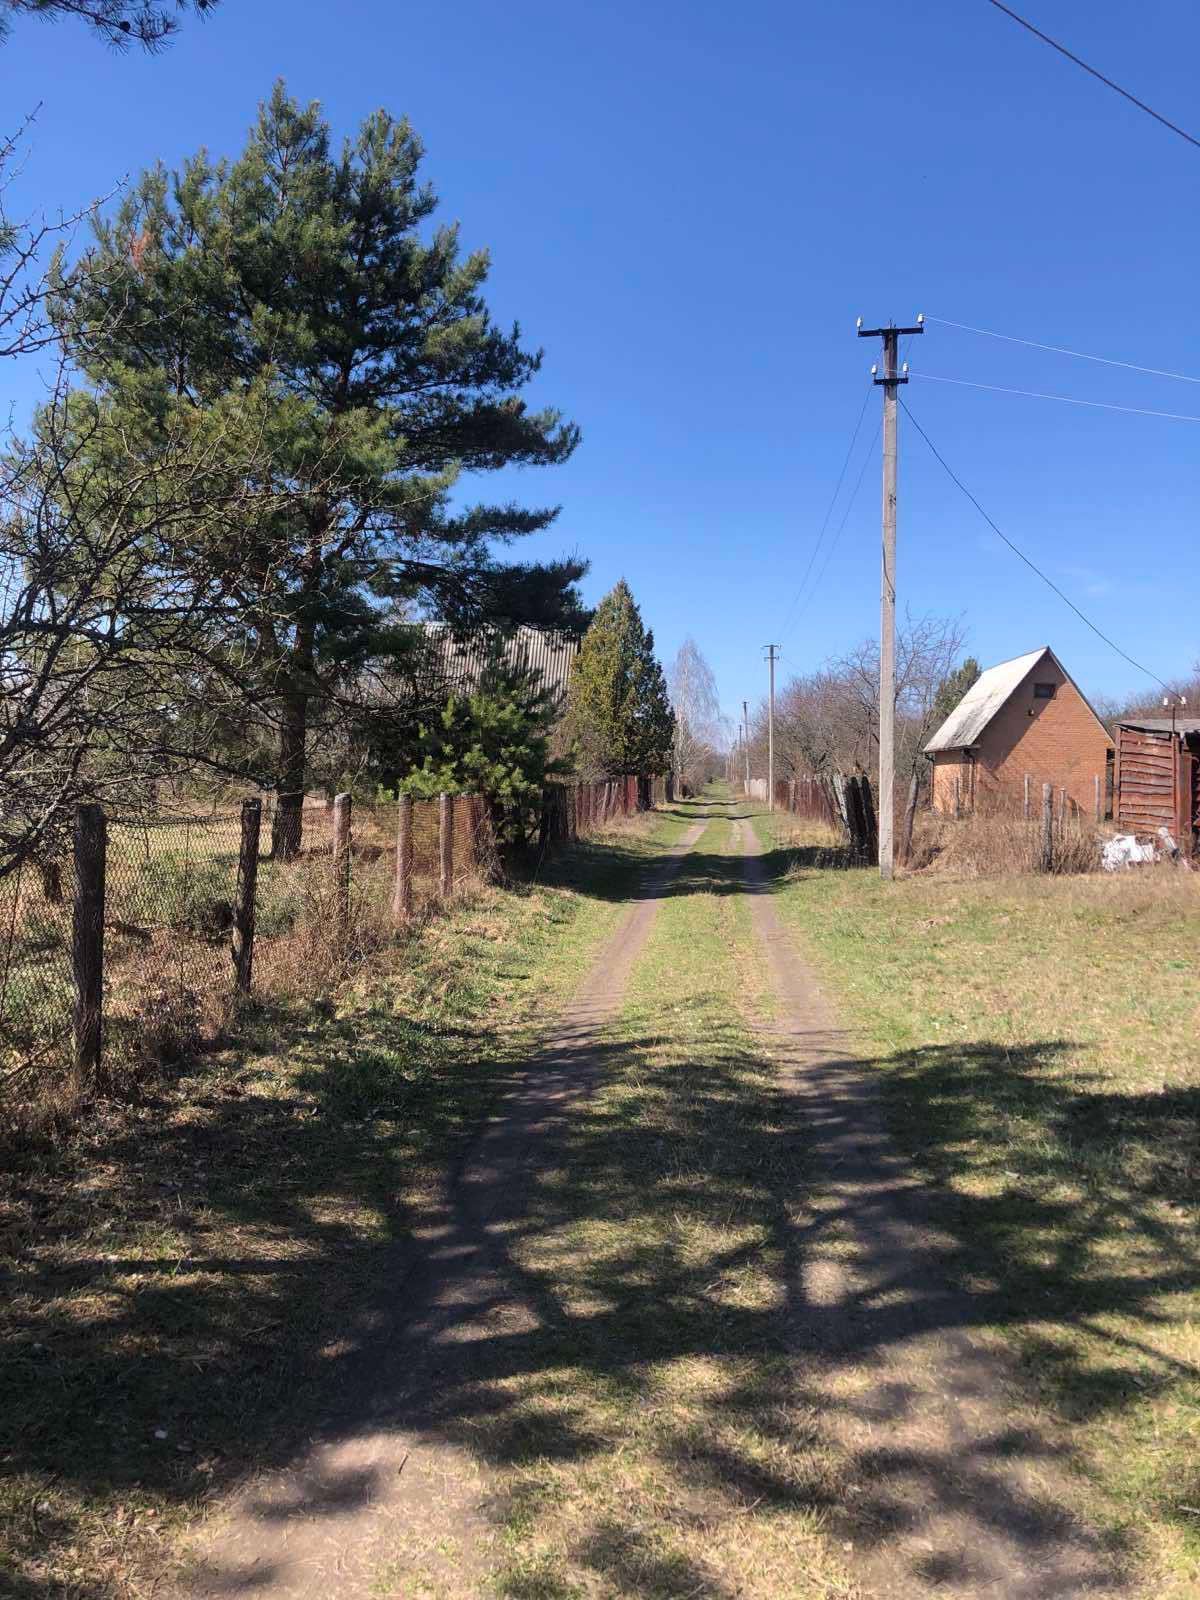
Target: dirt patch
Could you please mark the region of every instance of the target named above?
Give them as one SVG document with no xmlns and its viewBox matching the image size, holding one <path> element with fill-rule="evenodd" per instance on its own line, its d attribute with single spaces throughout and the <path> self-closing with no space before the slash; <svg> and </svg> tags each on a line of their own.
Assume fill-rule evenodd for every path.
<svg viewBox="0 0 1200 1600">
<path fill-rule="evenodd" d="M 486 1476 L 475 1455 L 447 1432 L 441 1397 L 455 1394 L 459 1435 L 464 1393 L 486 1412 L 498 1348 L 535 1325 L 538 1313 L 504 1271 L 501 1242 L 521 1227 L 526 1171 L 538 1144 L 549 1139 L 594 1084 L 606 1059 L 598 1035 L 620 1006 L 626 981 L 656 913 L 660 896 L 703 827 L 691 827 L 642 888 L 544 1048 L 517 1080 L 420 1228 L 409 1260 L 398 1264 L 391 1309 L 373 1324 L 345 1330 L 346 1380 L 303 1460 L 245 1488 L 193 1536 L 175 1592 L 190 1599 L 246 1594 L 261 1600 L 309 1600 L 409 1594 L 450 1597 L 479 1594 L 490 1566 L 495 1535 Z"/>
<path fill-rule="evenodd" d="M 938 1226 L 938 1192 L 917 1179 L 888 1136 L 876 1083 L 856 1058 L 809 970 L 791 944 L 768 894 L 753 832 L 743 825 L 742 840 L 755 920 L 781 1010 L 768 1032 L 804 1112 L 813 1163 L 811 1188 L 793 1219 L 799 1275 L 790 1288 L 796 1357 L 812 1364 L 810 1382 L 827 1430 L 854 1465 L 847 1505 L 834 1521 L 867 1589 L 881 1600 L 954 1597 L 958 1600 L 1047 1600 L 1129 1594 L 1125 1553 L 1073 1514 L 1079 1495 L 1071 1477 L 1069 1442 L 1031 1410 L 1007 1358 L 974 1329 L 986 1324 L 992 1285 L 963 1286 L 958 1242 Z"/>
</svg>

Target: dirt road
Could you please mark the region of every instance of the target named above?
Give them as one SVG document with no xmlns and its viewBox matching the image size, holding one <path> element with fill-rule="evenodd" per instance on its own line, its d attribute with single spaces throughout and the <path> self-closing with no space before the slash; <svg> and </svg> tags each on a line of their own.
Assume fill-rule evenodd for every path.
<svg viewBox="0 0 1200 1600">
<path fill-rule="evenodd" d="M 571 1596 L 862 1596 L 866 1600 L 1046 1600 L 1124 1594 L 1118 1555 L 1079 1520 L 1061 1445 L 1040 1427 L 1001 1351 L 966 1331 L 976 1318 L 937 1223 L 937 1196 L 915 1182 L 889 1140 L 875 1089 L 775 912 L 755 835 L 738 806 L 697 807 L 695 824 L 650 872 L 568 1011 L 472 1149 L 394 1284 L 394 1312 L 361 1337 L 360 1371 L 301 1461 L 240 1493 L 195 1534 L 177 1592 L 192 1599 L 243 1594 L 265 1600 L 506 1594 L 518 1600 L 567 1600 Z M 707 1000 L 698 985 L 672 991 L 670 940 L 711 940 L 719 1011 L 744 985 L 732 969 L 758 971 L 748 1045 L 720 1045 L 698 1029 L 676 1050 L 677 1068 L 649 1090 L 692 1108 L 703 1078 L 710 1185 L 670 1157 L 671 1117 L 634 1146 L 607 1106 L 589 1144 L 571 1141 L 605 1083 L 622 1079 L 643 1094 L 656 1056 Z M 680 1290 L 680 1263 L 698 1250 L 683 1213 L 710 1205 L 728 1230 L 755 1204 L 779 1211 L 771 1250 L 724 1249 L 719 1273 L 702 1259 Z M 666 1367 L 702 1373 L 706 1396 L 686 1440 L 652 1420 L 669 1406 Z M 774 1073 L 770 1117 L 753 1124 L 733 1100 L 733 1056 L 739 1070 Z M 607 1172 L 604 1205 L 571 1214 L 571 1163 Z M 639 1040 L 616 1024 L 636 973 L 655 1004 L 639 1013 Z M 626 1353 L 657 1293 L 673 1334 Z M 560 1407 L 574 1404 L 572 1427 L 543 1428 L 549 1394 Z M 501 1406 L 516 1417 L 499 1443 L 488 1429 Z M 688 922 L 688 898 L 703 902 L 709 923 Z M 727 1292 L 742 1270 L 759 1273 L 753 1287 Z M 525 1537 L 534 1554 L 514 1561 L 513 1543 Z"/>
</svg>

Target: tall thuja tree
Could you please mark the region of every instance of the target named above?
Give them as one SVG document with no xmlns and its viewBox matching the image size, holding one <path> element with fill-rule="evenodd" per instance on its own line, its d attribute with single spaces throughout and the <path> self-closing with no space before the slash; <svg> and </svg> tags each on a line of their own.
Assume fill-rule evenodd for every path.
<svg viewBox="0 0 1200 1600">
<path fill-rule="evenodd" d="M 105 401 L 149 438 L 179 409 L 204 422 L 242 407 L 262 421 L 245 454 L 280 490 L 280 515 L 248 550 L 218 539 L 204 555 L 230 576 L 229 636 L 213 642 L 214 659 L 236 660 L 251 701 L 272 727 L 277 751 L 275 849 L 286 856 L 299 848 L 307 743 L 314 718 L 336 708 L 338 692 L 364 666 L 404 650 L 411 634 L 388 620 L 415 601 L 459 626 L 578 625 L 578 562 L 502 564 L 495 547 L 548 526 L 557 510 L 451 501 L 462 474 L 565 461 L 577 444 L 578 430 L 555 410 L 529 411 L 518 395 L 540 368 L 542 355 L 492 323 L 480 293 L 489 268 L 486 252 L 461 254 L 456 227 L 427 228 L 437 197 L 417 176 L 423 148 L 408 124 L 376 111 L 337 153 L 317 105 L 300 106 L 277 84 L 237 161 L 213 163 L 203 151 L 173 175 L 160 166 L 143 176 L 112 219 L 99 226 L 92 270 L 63 302 L 63 327 L 89 329 L 75 356 Z"/>
<path fill-rule="evenodd" d="M 674 721 L 662 667 L 655 656 L 653 634 L 647 630 L 627 583 L 622 579 L 599 605 L 573 665 L 569 687 L 568 726 L 581 768 L 590 774 L 662 773 L 670 767 Z"/>
</svg>

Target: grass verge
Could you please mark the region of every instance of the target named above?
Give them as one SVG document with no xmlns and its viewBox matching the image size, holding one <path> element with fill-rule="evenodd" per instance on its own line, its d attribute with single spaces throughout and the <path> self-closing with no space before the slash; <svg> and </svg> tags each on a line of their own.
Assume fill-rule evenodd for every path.
<svg viewBox="0 0 1200 1600">
<path fill-rule="evenodd" d="M 1134 1538 L 1146 1557 L 1149 1593 L 1178 1600 L 1200 1593 L 1200 1177 L 1200 882 L 1168 869 L 1109 877 L 968 880 L 918 876 L 884 885 L 871 870 L 834 871 L 822 866 L 824 840 L 800 828 L 777 886 L 779 909 L 837 993 L 865 1058 L 882 1071 L 892 1126 L 905 1151 L 947 1197 L 942 1220 L 958 1234 L 972 1279 L 993 1288 L 990 1330 L 1016 1350 L 1033 1390 L 1085 1465 L 1089 1511 Z M 755 823 L 769 849 L 781 848 L 774 822 L 762 816 Z"/>
<path fill-rule="evenodd" d="M 545 1018 L 566 999 L 615 921 L 645 861 L 686 824 L 668 813 L 578 846 L 525 892 L 490 891 L 460 905 L 369 966 L 331 1002 L 249 1016 L 243 1041 L 144 1089 L 131 1104 L 101 1104 L 67 1137 L 9 1149 L 0 1188 L 0 1250 L 5 1285 L 0 1320 L 0 1591 L 23 1600 L 95 1600 L 151 1594 L 180 1526 L 212 1496 L 254 1471 L 286 1459 L 310 1429 L 347 1353 L 343 1331 L 370 1310 L 439 1176 L 480 1121 Z"/>
</svg>

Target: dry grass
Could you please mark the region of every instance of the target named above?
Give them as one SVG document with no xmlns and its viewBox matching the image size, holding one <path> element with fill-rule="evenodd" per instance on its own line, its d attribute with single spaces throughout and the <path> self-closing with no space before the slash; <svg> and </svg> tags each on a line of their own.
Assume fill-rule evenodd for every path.
<svg viewBox="0 0 1200 1600">
<path fill-rule="evenodd" d="M 918 871 L 930 868 L 958 876 L 993 878 L 1043 872 L 1043 837 L 1041 823 L 1011 816 L 971 815 L 956 821 L 925 811 L 919 816 L 914 833 L 910 870 Z M 1076 874 L 1099 871 L 1102 844 L 1110 832 L 1075 816 L 1062 820 L 1056 817 L 1053 831 L 1051 872 L 1058 874 Z"/>
<path fill-rule="evenodd" d="M 178 818 L 145 827 L 113 825 L 109 837 L 105 942 L 105 1065 L 110 1095 L 133 1097 L 189 1056 L 225 1041 L 243 1003 L 235 993 L 231 927 L 239 845 L 239 820 L 228 814 Z M 392 915 L 395 808 L 361 808 L 356 817 L 348 906 L 344 914 L 332 862 L 329 818 L 322 806 L 306 815 L 306 849 L 292 862 L 259 862 L 254 999 L 290 1005 L 330 994 L 397 937 Z M 0 1136 L 18 1145 L 28 1138 L 61 1136 L 93 1102 L 92 1086 L 77 1081 L 71 1061 L 71 877 L 67 867 L 61 898 L 53 899 L 33 870 L 7 883 L 0 909 L 0 1073 L 7 1091 L 0 1108 Z M 414 932 L 443 911 L 438 893 L 436 805 L 415 807 Z M 467 814 L 460 801 L 454 894 L 471 898 L 483 886 L 476 850 L 466 836 Z"/>
<path fill-rule="evenodd" d="M 860 1051 L 882 1071 L 894 1129 L 920 1170 L 943 1188 L 945 1220 L 962 1241 L 964 1270 L 993 1288 L 991 1330 L 1019 1353 L 1033 1391 L 1087 1465 L 1094 1514 L 1130 1535 L 1143 1552 L 1155 1600 L 1183 1600 L 1200 1592 L 1200 1451 L 1200 1048 L 1200 876 L 1167 866 L 1113 875 L 980 877 L 966 870 L 921 873 L 885 886 L 872 871 L 813 871 L 819 841 L 797 850 L 778 905 L 827 976 L 858 1034 Z"/>
</svg>

